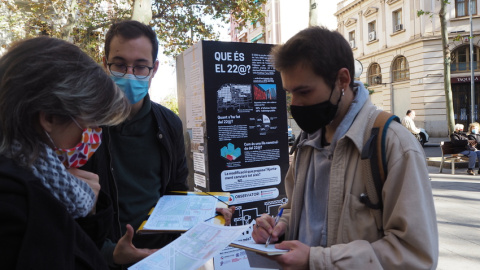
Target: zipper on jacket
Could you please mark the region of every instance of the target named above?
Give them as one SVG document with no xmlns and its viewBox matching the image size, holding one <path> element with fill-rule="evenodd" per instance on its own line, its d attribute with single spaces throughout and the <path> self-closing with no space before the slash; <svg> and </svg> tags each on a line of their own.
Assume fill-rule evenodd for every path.
<svg viewBox="0 0 480 270">
<path fill-rule="evenodd" d="M 108 127 L 107 130 L 108 141 L 107 142 L 107 150 L 109 166 L 110 173 L 112 177 L 113 181 L 113 185 L 116 192 L 115 193 L 116 200 L 115 200 L 117 216 L 117 224 L 119 231 L 119 240 L 122 236 L 123 238 L 123 232 L 122 234 L 120 219 L 119 220 L 120 215 L 118 191 L 118 185 L 117 185 L 112 164 L 112 155 L 110 151 L 111 136 L 110 133 L 110 127 Z"/>
</svg>

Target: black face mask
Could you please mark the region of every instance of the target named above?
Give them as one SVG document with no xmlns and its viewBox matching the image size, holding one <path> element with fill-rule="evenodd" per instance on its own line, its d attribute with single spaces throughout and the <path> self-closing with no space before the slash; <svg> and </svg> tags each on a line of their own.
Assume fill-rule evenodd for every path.
<svg viewBox="0 0 480 270">
<path fill-rule="evenodd" d="M 320 103 L 308 106 L 299 106 L 291 105 L 290 107 L 292 116 L 301 129 L 306 132 L 311 134 L 315 132 L 329 124 L 334 118 L 338 109 L 338 105 L 343 95 L 343 91 L 335 105 L 329 102 L 333 92 L 333 88 L 331 94 L 328 100 Z"/>
</svg>

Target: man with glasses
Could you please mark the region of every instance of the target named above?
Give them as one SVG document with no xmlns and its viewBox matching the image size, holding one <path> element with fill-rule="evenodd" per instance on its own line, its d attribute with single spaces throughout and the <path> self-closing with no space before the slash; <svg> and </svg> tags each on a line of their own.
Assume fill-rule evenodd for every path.
<svg viewBox="0 0 480 270">
<path fill-rule="evenodd" d="M 178 116 L 168 109 L 150 100 L 148 90 L 152 79 L 156 74 L 159 64 L 157 59 L 158 43 L 155 32 L 148 26 L 136 21 L 123 21 L 112 25 L 106 35 L 104 65 L 113 81 L 124 91 L 132 106 L 131 113 L 127 120 L 120 125 L 104 129 L 103 143 L 86 166 L 87 169 L 99 175 L 102 189 L 110 193 L 115 210 L 114 223 L 109 239 L 103 246 L 102 251 L 112 267 L 136 262 L 150 254 L 153 249 L 161 248 L 175 239 L 177 234 L 139 235 L 134 234 L 133 228 L 137 229 L 146 218 L 148 213 L 160 197 L 171 191 L 188 190 L 186 178 L 188 174 L 186 162 L 182 124 Z M 228 224 L 230 221 L 231 211 L 221 210 Z"/>
</svg>

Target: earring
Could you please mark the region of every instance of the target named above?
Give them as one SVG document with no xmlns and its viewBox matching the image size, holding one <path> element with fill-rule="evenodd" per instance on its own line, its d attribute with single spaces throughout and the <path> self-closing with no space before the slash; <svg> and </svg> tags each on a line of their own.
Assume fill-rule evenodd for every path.
<svg viewBox="0 0 480 270">
<path fill-rule="evenodd" d="M 341 95 L 344 96 L 344 89 L 340 90 L 342 91 Z"/>
</svg>

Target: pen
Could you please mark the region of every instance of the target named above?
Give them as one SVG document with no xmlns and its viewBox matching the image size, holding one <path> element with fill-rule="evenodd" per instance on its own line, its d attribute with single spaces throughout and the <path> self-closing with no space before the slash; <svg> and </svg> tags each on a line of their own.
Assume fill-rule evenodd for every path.
<svg viewBox="0 0 480 270">
<path fill-rule="evenodd" d="M 281 208 L 279 213 L 276 217 L 275 219 L 275 223 L 274 227 L 276 226 L 278 222 L 281 217 L 283 212 L 283 208 Z M 272 234 L 271 236 L 271 233 L 267 240 L 265 246 L 265 247 L 269 247 L 268 246 L 270 242 Z M 273 234 L 273 231 L 272 232 Z"/>
</svg>

